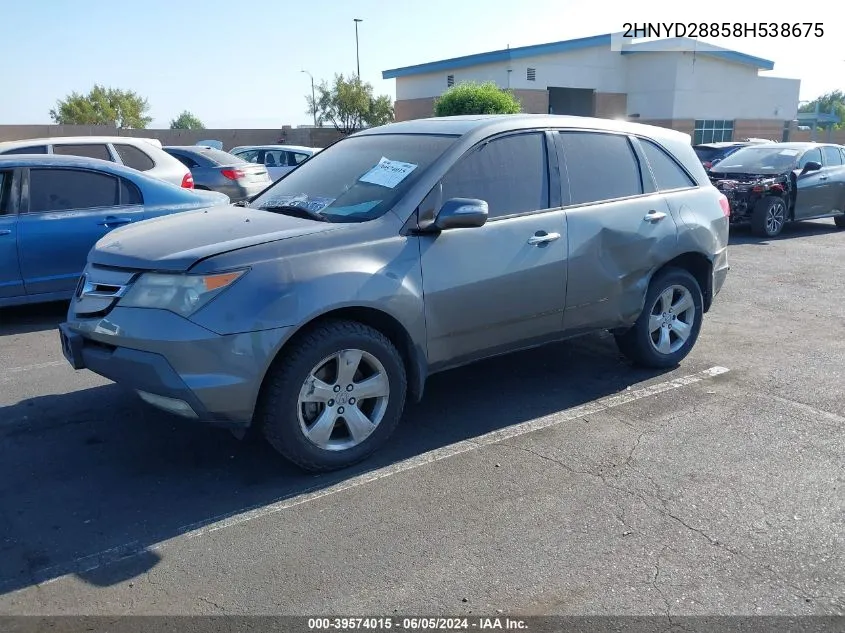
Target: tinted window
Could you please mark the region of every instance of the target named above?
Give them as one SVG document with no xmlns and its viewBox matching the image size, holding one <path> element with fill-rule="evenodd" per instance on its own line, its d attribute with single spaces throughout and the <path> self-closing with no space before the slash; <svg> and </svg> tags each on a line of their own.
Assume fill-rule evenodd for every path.
<svg viewBox="0 0 845 633">
<path fill-rule="evenodd" d="M 8 155 L 11 154 L 46 154 L 47 150 L 46 146 L 32 146 L 17 148 L 2 153 Z"/>
<path fill-rule="evenodd" d="M 798 168 L 802 169 L 807 163 L 812 161 L 817 162 L 821 164 L 822 160 L 820 148 L 813 148 L 803 154 L 798 164 Z"/>
<path fill-rule="evenodd" d="M 132 205 L 143 204 L 143 197 L 138 187 L 134 183 L 122 178 L 120 180 L 120 205 Z"/>
<path fill-rule="evenodd" d="M 141 171 L 146 171 L 153 168 L 155 165 L 154 161 L 144 152 L 138 148 L 134 146 L 126 144 L 114 144 L 114 147 L 124 164 L 129 167 Z"/>
<path fill-rule="evenodd" d="M 82 209 L 117 205 L 118 199 L 118 181 L 115 177 L 99 173 L 79 170 L 57 169 L 31 169 L 29 177 L 29 208 L 30 212 L 43 211 L 52 211 L 70 209 Z"/>
<path fill-rule="evenodd" d="M 628 140 L 625 136 L 601 133 L 563 132 L 561 136 L 570 186 L 571 204 L 582 204 L 631 196 L 643 193 L 640 171 L 638 163 Z"/>
<path fill-rule="evenodd" d="M 309 155 L 301 153 L 292 152 L 290 155 L 291 159 L 291 165 L 297 165 L 307 159 Z"/>
<path fill-rule="evenodd" d="M 483 200 L 488 203 L 490 217 L 495 217 L 549 208 L 549 184 L 545 137 L 540 132 L 508 136 L 486 143 L 459 161 L 442 180 L 443 202 L 452 198 L 471 198 Z"/>
<path fill-rule="evenodd" d="M 666 152 L 650 141 L 642 139 L 640 141 L 647 159 L 651 167 L 657 186 L 659 190 L 668 190 L 695 186 L 695 183 Z"/>
<path fill-rule="evenodd" d="M 194 159 L 187 155 L 179 153 L 168 151 L 167 153 L 174 157 L 187 167 L 192 168 L 198 167 L 197 163 Z"/>
<path fill-rule="evenodd" d="M 837 147 L 829 146 L 825 146 L 823 149 L 825 161 L 827 166 L 833 166 L 842 165 L 842 158 L 840 152 Z"/>
<path fill-rule="evenodd" d="M 199 151 L 200 156 L 206 159 L 215 165 L 226 165 L 239 164 L 247 162 L 242 158 L 221 150 L 204 148 Z"/>
<path fill-rule="evenodd" d="M 110 161 L 112 160 L 108 147 L 104 144 L 95 144 L 73 144 L 53 145 L 53 153 L 59 155 L 69 155 L 93 158 Z"/>
<path fill-rule="evenodd" d="M 0 216 L 9 213 L 11 188 L 12 172 L 4 172 L 0 171 Z"/>
</svg>

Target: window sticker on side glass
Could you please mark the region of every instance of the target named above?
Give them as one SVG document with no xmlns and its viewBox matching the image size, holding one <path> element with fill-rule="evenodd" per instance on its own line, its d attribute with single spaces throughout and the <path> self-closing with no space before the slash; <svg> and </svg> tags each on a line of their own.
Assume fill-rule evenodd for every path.
<svg viewBox="0 0 845 633">
<path fill-rule="evenodd" d="M 778 153 L 781 155 L 790 156 L 794 156 L 798 155 L 799 151 L 797 150 L 787 149 L 782 150 Z"/>
<path fill-rule="evenodd" d="M 402 182 L 417 166 L 416 164 L 395 161 L 382 157 L 378 164 L 358 179 L 358 181 L 378 185 L 392 189 Z"/>
<path fill-rule="evenodd" d="M 334 202 L 335 198 L 314 197 L 310 197 L 306 194 L 299 194 L 295 195 L 289 195 L 271 199 L 260 206 L 266 208 L 284 206 L 289 206 L 302 208 L 312 212 L 319 212 Z"/>
</svg>

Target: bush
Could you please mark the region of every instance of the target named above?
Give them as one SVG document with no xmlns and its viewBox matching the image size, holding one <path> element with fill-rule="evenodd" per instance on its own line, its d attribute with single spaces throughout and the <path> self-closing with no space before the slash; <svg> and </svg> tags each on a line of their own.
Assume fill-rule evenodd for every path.
<svg viewBox="0 0 845 633">
<path fill-rule="evenodd" d="M 473 114 L 515 114 L 521 112 L 521 104 L 511 92 L 502 89 L 492 82 L 480 83 L 466 82 L 451 87 L 436 101 L 434 113 L 436 117 Z"/>
</svg>

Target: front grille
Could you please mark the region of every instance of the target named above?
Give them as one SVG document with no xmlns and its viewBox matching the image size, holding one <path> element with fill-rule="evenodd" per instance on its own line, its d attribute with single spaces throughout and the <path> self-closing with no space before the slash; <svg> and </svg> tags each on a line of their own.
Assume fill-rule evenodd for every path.
<svg viewBox="0 0 845 633">
<path fill-rule="evenodd" d="M 137 273 L 132 271 L 94 266 L 89 266 L 81 278 L 76 290 L 73 308 L 76 315 L 87 317 L 103 316 L 113 309 L 119 300 L 128 290 Z"/>
</svg>

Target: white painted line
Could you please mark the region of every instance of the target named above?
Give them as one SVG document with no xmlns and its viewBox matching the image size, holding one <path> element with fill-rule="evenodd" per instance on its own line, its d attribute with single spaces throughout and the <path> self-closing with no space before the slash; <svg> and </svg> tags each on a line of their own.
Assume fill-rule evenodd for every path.
<svg viewBox="0 0 845 633">
<path fill-rule="evenodd" d="M 716 366 L 697 373 L 599 399 L 592 402 L 482 435 L 474 439 L 461 441 L 349 479 L 329 487 L 304 492 L 298 496 L 263 505 L 231 515 L 219 516 L 197 523 L 184 526 L 178 530 L 176 535 L 149 547 L 140 547 L 133 542 L 80 558 L 65 564 L 56 565 L 36 572 L 34 581 L 42 585 L 48 584 L 70 574 L 86 572 L 145 552 L 158 550 L 181 537 L 194 538 L 280 512 L 284 510 L 374 482 L 388 477 L 490 445 L 586 416 L 697 383 L 728 372 L 727 368 Z M 12 582 L 0 582 L 0 590 Z"/>
</svg>

